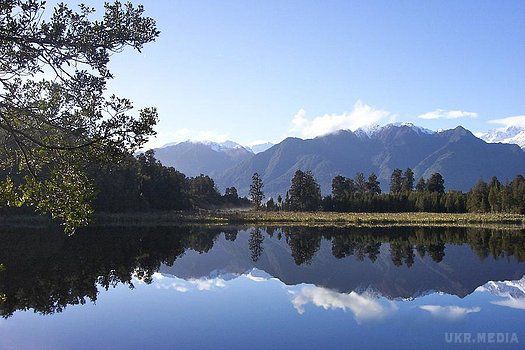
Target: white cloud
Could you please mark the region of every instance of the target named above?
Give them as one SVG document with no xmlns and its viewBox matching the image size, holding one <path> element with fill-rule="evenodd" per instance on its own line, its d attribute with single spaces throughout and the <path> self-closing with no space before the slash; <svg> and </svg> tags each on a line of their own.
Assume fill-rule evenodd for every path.
<svg viewBox="0 0 525 350">
<path fill-rule="evenodd" d="M 450 306 L 428 305 L 421 305 L 420 309 L 430 312 L 434 316 L 440 318 L 444 318 L 449 320 L 453 320 L 453 321 L 461 319 L 470 313 L 476 313 L 481 311 L 481 307 L 466 308 L 458 306 Z"/>
<path fill-rule="evenodd" d="M 292 126 L 288 134 L 307 138 L 311 138 L 331 133 L 343 129 L 355 130 L 359 128 L 375 124 L 383 120 L 387 117 L 390 117 L 390 120 L 395 120 L 395 116 L 389 112 L 384 110 L 380 110 L 363 103 L 359 99 L 354 105 L 353 109 L 350 113 L 346 112 L 342 114 L 326 114 L 309 120 L 304 109 L 299 110 L 292 120 Z"/>
<path fill-rule="evenodd" d="M 525 115 L 521 115 L 517 116 L 513 116 L 504 118 L 489 120 L 489 123 L 502 125 L 506 127 L 514 126 L 525 127 Z"/>
<path fill-rule="evenodd" d="M 436 109 L 436 110 L 419 115 L 418 118 L 423 119 L 431 120 L 436 119 L 450 119 L 471 118 L 477 118 L 478 114 L 476 112 L 472 112 L 457 110 L 450 110 Z"/>
<path fill-rule="evenodd" d="M 332 309 L 350 310 L 359 324 L 363 321 L 382 319 L 390 312 L 397 310 L 395 304 L 391 303 L 389 308 L 383 305 L 376 299 L 365 294 L 359 294 L 355 292 L 347 293 L 341 293 L 324 288 L 315 286 L 306 286 L 297 291 L 289 291 L 293 295 L 292 304 L 299 314 L 303 314 L 305 311 L 304 306 L 310 303 L 318 307 L 324 308 L 325 310 Z"/>
</svg>

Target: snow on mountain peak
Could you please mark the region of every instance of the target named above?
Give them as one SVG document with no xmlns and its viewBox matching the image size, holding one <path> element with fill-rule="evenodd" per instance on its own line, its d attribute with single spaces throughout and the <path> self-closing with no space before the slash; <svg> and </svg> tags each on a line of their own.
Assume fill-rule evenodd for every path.
<svg viewBox="0 0 525 350">
<path fill-rule="evenodd" d="M 223 142 L 218 142 L 207 140 L 188 140 L 183 142 L 186 142 L 196 144 L 200 144 L 208 146 L 213 150 L 219 152 L 227 151 L 230 150 L 243 149 L 247 151 L 250 151 L 250 149 L 239 144 L 233 141 L 228 140 Z M 179 144 L 177 143 L 173 143 L 171 144 L 166 145 L 163 147 Z"/>
<path fill-rule="evenodd" d="M 525 128 L 517 126 L 508 126 L 510 127 L 499 128 L 490 130 L 486 133 L 482 134 L 480 138 L 489 143 L 503 143 L 516 144 L 520 146 L 521 148 L 525 148 Z"/>
<path fill-rule="evenodd" d="M 482 286 L 477 288 L 478 291 L 487 291 L 494 295 L 504 297 L 521 298 L 525 298 L 525 276 L 519 280 L 503 281 L 490 281 Z"/>
<path fill-rule="evenodd" d="M 264 142 L 262 143 L 253 144 L 251 145 L 246 147 L 246 148 L 251 150 L 254 154 L 260 153 L 265 151 L 273 146 L 274 146 L 274 144 L 270 142 Z"/>
<path fill-rule="evenodd" d="M 429 134 L 433 134 L 434 131 L 421 127 L 417 126 L 412 123 L 408 122 L 398 122 L 396 123 L 390 123 L 383 126 L 379 125 L 380 124 L 375 124 L 360 128 L 355 131 L 355 134 L 359 136 L 363 136 L 365 135 L 369 137 L 391 127 L 408 127 L 418 133 Z"/>
</svg>

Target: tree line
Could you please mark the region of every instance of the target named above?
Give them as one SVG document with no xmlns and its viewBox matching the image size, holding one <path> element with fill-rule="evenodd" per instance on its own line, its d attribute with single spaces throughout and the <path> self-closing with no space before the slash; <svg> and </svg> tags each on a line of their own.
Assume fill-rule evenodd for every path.
<svg viewBox="0 0 525 350">
<path fill-rule="evenodd" d="M 394 169 L 391 175 L 389 192 L 383 193 L 377 175 L 372 173 L 367 176 L 361 172 L 350 178 L 339 175 L 333 178 L 331 194 L 323 197 L 318 182 L 310 171 L 297 170 L 292 178 L 290 187 L 283 197 L 280 195 L 266 199 L 262 177 L 257 173 L 253 174 L 248 197 L 241 197 L 235 187 L 230 186 L 222 194 L 211 177 L 203 174 L 193 177 L 188 177 L 174 168 L 165 166 L 155 158 L 155 152 L 151 150 L 135 156 L 128 156 L 117 162 L 91 162 L 84 170 L 94 182 L 93 208 L 95 212 L 130 212 L 235 208 L 252 206 L 256 209 L 272 211 L 326 211 L 349 212 L 441 212 L 445 213 L 488 212 L 521 213 L 525 215 L 525 178 L 521 175 L 504 184 L 494 177 L 488 183 L 481 180 L 468 192 L 445 191 L 445 180 L 440 173 L 434 173 L 426 181 L 423 177 L 416 181 L 412 170 L 408 167 L 406 170 Z M 29 206 L 12 209 L 6 202 L 0 209 L 3 214 L 16 213 L 31 213 L 35 210 Z M 23 181 L 11 173 L 8 178 L 12 182 Z M 5 201 L 9 200 L 9 193 L 5 192 L 0 198 Z M 4 173 L 0 177 L 5 178 L 8 174 Z"/>
<path fill-rule="evenodd" d="M 103 212 L 150 211 L 185 210 L 242 207 L 250 206 L 250 201 L 245 197 L 240 197 L 235 187 L 226 188 L 225 192 L 221 194 L 214 181 L 210 176 L 202 174 L 194 177 L 189 177 L 173 168 L 162 165 L 155 157 L 154 151 L 150 150 L 137 156 L 128 158 L 126 162 L 117 165 L 107 164 L 102 170 L 98 168 L 93 174 L 98 191 L 94 203 L 95 210 Z"/>
<path fill-rule="evenodd" d="M 503 184 L 495 176 L 487 183 L 481 179 L 467 192 L 453 190 L 445 191 L 445 179 L 439 172 L 433 173 L 426 181 L 422 176 L 416 183 L 413 170 L 408 168 L 404 171 L 395 168 L 391 174 L 389 193 L 383 193 L 376 174 L 372 173 L 367 177 L 362 173 L 357 173 L 353 179 L 338 175 L 332 179 L 332 191 L 330 195 L 323 197 L 318 182 L 310 171 L 297 170 L 292 179 L 290 188 L 283 199 L 280 195 L 275 199 L 269 198 L 263 208 L 270 211 L 327 211 L 350 212 L 428 212 L 461 213 L 471 212 L 482 213 L 512 213 L 525 214 L 525 178 L 521 174 L 511 181 Z M 259 175 L 255 172 L 250 192 L 250 196 L 256 208 L 262 208 L 261 198 L 264 198 L 263 185 Z M 257 180 L 257 186 L 253 185 Z"/>
<path fill-rule="evenodd" d="M 117 162 L 93 161 L 84 170 L 93 181 L 93 190 L 92 207 L 95 212 L 130 212 L 153 211 L 187 210 L 244 207 L 248 207 L 252 204 L 248 198 L 239 196 L 236 187 L 226 188 L 225 192 L 221 194 L 212 178 L 203 174 L 193 177 L 189 177 L 173 168 L 162 165 L 155 157 L 154 151 L 147 151 L 134 157 L 130 155 Z M 23 213 L 29 214 L 34 212 L 35 208 L 24 204 L 21 208 L 13 208 L 7 203 L 0 203 L 0 213 L 7 214 Z M 24 181 L 21 174 L 8 174 L 0 172 L 0 178 L 7 178 L 15 183 Z M 9 201 L 9 193 L 5 193 L 3 197 L 0 192 L 0 200 Z"/>
</svg>

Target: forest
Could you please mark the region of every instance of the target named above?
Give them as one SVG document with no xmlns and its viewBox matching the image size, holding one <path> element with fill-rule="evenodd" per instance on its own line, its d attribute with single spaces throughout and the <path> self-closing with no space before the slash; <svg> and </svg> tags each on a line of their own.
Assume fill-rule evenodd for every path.
<svg viewBox="0 0 525 350">
<path fill-rule="evenodd" d="M 396 169 L 392 172 L 389 192 L 383 193 L 376 175 L 359 173 L 352 179 L 340 175 L 333 178 L 331 194 L 323 197 L 318 183 L 312 173 L 307 171 L 297 170 L 292 179 L 289 190 L 282 196 L 275 198 L 265 198 L 263 182 L 260 175 L 255 173 L 252 178 L 252 183 L 248 197 L 241 197 L 234 186 L 225 189 L 224 194 L 220 192 L 212 178 L 204 174 L 194 177 L 188 177 L 174 168 L 162 165 L 155 157 L 154 151 L 147 151 L 134 157 L 129 156 L 119 163 L 96 162 L 87 167 L 87 173 L 93 180 L 95 189 L 92 202 L 94 212 L 105 213 L 148 212 L 181 210 L 253 208 L 257 210 L 276 211 L 324 211 L 347 212 L 420 212 L 455 213 L 508 213 L 525 214 L 525 178 L 520 175 L 508 183 L 501 183 L 495 176 L 488 183 L 481 180 L 467 193 L 451 190 L 445 191 L 445 180 L 441 174 L 435 172 L 427 180 L 420 178 L 416 183 L 413 171 L 409 168 L 404 171 Z M 3 213 L 31 213 L 35 210 L 30 207 L 11 208 L 5 206 L 0 209 Z M 12 175 L 7 178 L 11 181 L 17 181 Z"/>
<path fill-rule="evenodd" d="M 318 183 L 311 172 L 296 171 L 284 199 L 279 195 L 276 202 L 271 197 L 265 204 L 265 210 L 314 211 L 321 210 L 326 211 L 349 212 L 426 212 L 449 213 L 508 213 L 525 214 L 525 179 L 521 174 L 508 183 L 503 184 L 494 176 L 488 183 L 480 179 L 467 193 L 451 190 L 445 191 L 445 178 L 439 173 L 433 173 L 427 180 L 420 178 L 416 184 L 413 171 L 408 167 L 404 172 L 397 168 L 392 172 L 389 193 L 383 193 L 376 175 L 372 173 L 366 178 L 363 173 L 357 173 L 354 179 L 338 176 L 333 178 L 331 195 L 322 197 Z M 257 192 L 257 188 L 252 185 L 252 192 Z"/>
</svg>

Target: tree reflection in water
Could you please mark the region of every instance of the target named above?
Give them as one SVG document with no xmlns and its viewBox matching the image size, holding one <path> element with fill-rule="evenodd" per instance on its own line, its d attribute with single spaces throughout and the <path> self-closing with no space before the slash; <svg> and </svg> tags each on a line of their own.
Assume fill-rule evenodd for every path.
<svg viewBox="0 0 525 350">
<path fill-rule="evenodd" d="M 168 228 L 142 228 L 86 230 L 69 237 L 59 232 L 43 232 L 39 230 L 13 230 L 0 233 L 0 315 L 8 317 L 18 310 L 32 309 L 36 312 L 44 314 L 60 312 L 68 305 L 83 304 L 87 301 L 96 302 L 98 288 L 108 289 L 121 283 L 133 288 L 133 276 L 149 283 L 162 264 L 172 266 L 189 249 L 205 255 L 224 234 L 224 244 L 231 244 L 237 239 L 240 229 L 233 227 L 172 227 Z M 394 266 L 412 268 L 416 262 L 416 253 L 421 257 L 428 256 L 438 264 L 445 257 L 446 245 L 468 245 L 482 261 L 490 256 L 495 259 L 510 258 L 518 262 L 525 262 L 525 236 L 523 230 L 507 231 L 468 228 L 350 228 L 260 227 L 248 229 L 250 237 L 248 247 L 252 261 L 257 262 L 265 252 L 263 243 L 285 240 L 296 265 L 310 265 L 324 240 L 330 243 L 332 255 L 338 259 L 354 256 L 357 261 L 369 260 L 372 264 L 379 258 L 381 245 L 388 244 L 390 257 Z"/>
</svg>

